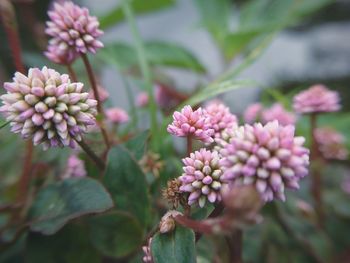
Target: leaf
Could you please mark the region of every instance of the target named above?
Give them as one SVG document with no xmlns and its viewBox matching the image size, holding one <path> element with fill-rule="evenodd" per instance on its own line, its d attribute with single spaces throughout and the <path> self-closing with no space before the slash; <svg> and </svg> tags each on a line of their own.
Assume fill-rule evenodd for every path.
<svg viewBox="0 0 350 263">
<path fill-rule="evenodd" d="M 1 129 L 7 126 L 7 125 L 11 122 L 6 120 L 0 119 L 0 120 L 0 129 Z"/>
<path fill-rule="evenodd" d="M 187 228 L 180 226 L 176 226 L 175 231 L 165 234 L 158 233 L 153 237 L 151 245 L 151 250 L 154 263 L 165 263 L 163 262 L 172 263 L 196 263 L 195 240 L 195 236 L 193 231 Z"/>
<path fill-rule="evenodd" d="M 118 209 L 128 211 L 138 219 L 142 226 L 146 226 L 148 224 L 150 217 L 150 203 L 145 176 L 134 157 L 132 155 L 125 147 L 119 145 L 111 149 L 108 155 L 107 167 L 103 181 L 113 198 Z"/>
<path fill-rule="evenodd" d="M 99 182 L 90 178 L 71 178 L 48 186 L 40 190 L 30 210 L 30 217 L 31 221 L 30 228 L 33 231 L 40 232 L 47 235 L 53 234 L 61 228 L 70 220 L 87 214 L 103 212 L 112 207 L 113 203 L 109 194 Z"/>
<path fill-rule="evenodd" d="M 136 14 L 144 14 L 144 13 L 156 11 L 170 6 L 174 4 L 176 0 L 146 0 L 148 1 L 140 0 L 134 0 L 130 2 L 133 9 Z M 100 17 L 99 18 L 101 28 L 105 29 L 121 22 L 124 20 L 124 14 L 120 5 L 119 5 L 105 15 Z"/>
<path fill-rule="evenodd" d="M 143 132 L 142 132 L 126 142 L 124 145 L 134 156 L 137 160 L 141 159 L 145 152 L 147 140 L 148 140 L 150 135 L 148 130 Z"/>
<path fill-rule="evenodd" d="M 30 232 L 27 238 L 26 258 L 27 262 L 61 263 L 74 263 L 78 262 L 91 263 L 98 263 L 102 261 L 98 253 L 89 241 L 88 232 L 86 229 L 80 226 L 72 225 L 68 225 L 52 236 L 45 236 L 38 233 Z"/>
<path fill-rule="evenodd" d="M 113 212 L 108 214 L 95 216 L 89 220 L 90 228 L 90 239 L 92 243 L 103 255 L 118 258 L 123 257 L 128 255 L 140 247 L 143 241 L 143 231 L 139 223 L 135 218 L 128 214 L 123 212 Z"/>
<path fill-rule="evenodd" d="M 226 36 L 229 32 L 229 27 L 230 11 L 232 8 L 230 1 L 226 0 L 215 0 L 217 1 L 209 0 L 194 0 L 201 17 L 201 22 L 200 20 L 201 25 L 205 27 L 212 35 L 215 40 L 221 45 Z"/>
<path fill-rule="evenodd" d="M 145 43 L 145 50 L 147 61 L 154 66 L 165 66 L 184 69 L 189 69 L 201 73 L 206 71 L 197 58 L 188 50 L 178 45 L 171 43 L 157 41 L 155 42 L 151 42 Z M 107 45 L 99 54 L 100 58 L 110 64 L 115 66 L 119 69 L 126 69 L 138 65 L 138 60 L 136 51 L 133 46 L 119 42 Z"/>
</svg>

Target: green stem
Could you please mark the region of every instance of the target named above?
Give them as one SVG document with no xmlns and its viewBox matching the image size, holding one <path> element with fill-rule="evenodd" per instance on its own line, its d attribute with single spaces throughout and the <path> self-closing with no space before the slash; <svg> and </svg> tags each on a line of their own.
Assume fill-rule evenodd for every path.
<svg viewBox="0 0 350 263">
<path fill-rule="evenodd" d="M 130 27 L 133 36 L 139 64 L 146 86 L 148 92 L 149 100 L 149 111 L 151 123 L 151 133 L 154 140 L 152 140 L 154 146 L 156 147 L 157 141 L 159 141 L 159 138 L 157 138 L 158 129 L 157 124 L 157 107 L 155 101 L 153 92 L 152 77 L 149 65 L 146 56 L 144 45 L 140 35 L 140 33 L 136 25 L 135 17 L 131 6 L 128 0 L 123 0 L 122 5 L 123 11 Z"/>
<path fill-rule="evenodd" d="M 127 79 L 122 75 L 124 74 L 120 74 L 124 85 L 123 85 L 125 89 L 127 96 L 129 105 L 131 105 L 132 126 L 133 127 L 136 129 L 137 129 L 138 119 L 136 108 L 135 101 L 132 91 Z"/>
</svg>

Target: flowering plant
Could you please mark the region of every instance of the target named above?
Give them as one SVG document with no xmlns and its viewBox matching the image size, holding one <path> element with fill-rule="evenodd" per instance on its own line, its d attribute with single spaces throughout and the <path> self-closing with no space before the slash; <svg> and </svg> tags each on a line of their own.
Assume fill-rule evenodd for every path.
<svg viewBox="0 0 350 263">
<path fill-rule="evenodd" d="M 290 92 L 284 89 L 271 89 L 251 80 L 242 80 L 239 74 L 257 60 L 279 30 L 302 19 L 302 15 L 310 14 L 313 9 L 324 5 L 323 1 L 294 6 L 300 1 L 282 1 L 277 11 L 271 8 L 270 1 L 251 1 L 237 6 L 242 16 L 237 31 L 231 30 L 233 6 L 230 1 L 193 0 L 201 17 L 201 23 L 212 37 L 222 56 L 226 70 L 214 79 L 200 60 L 184 47 L 165 42 L 144 42 L 135 19 L 135 13 L 149 11 L 150 7 L 161 8 L 173 1 L 123 1 L 110 13 L 98 18 L 87 8 L 70 1 L 54 1 L 48 7 L 46 24 L 28 10 L 28 21 L 37 25 L 33 33 L 40 56 L 46 65 L 26 59 L 26 45 L 20 38 L 20 28 L 17 24 L 16 7 L 23 7 L 22 1 L 3 0 L 0 4 L 0 16 L 6 38 L 3 42 L 11 53 L 11 74 L 5 74 L 0 95 L 0 164 L 2 181 L 0 185 L 0 262 L 137 262 L 160 263 L 228 262 L 342 262 L 348 262 L 349 237 L 341 232 L 349 229 L 349 172 L 347 135 L 342 133 L 350 126 L 345 122 L 340 92 L 323 84 L 303 85 Z M 240 91 L 251 86 L 262 87 L 260 101 L 244 103 L 244 110 L 231 104 L 232 90 Z M 124 21 L 130 28 L 133 45 L 108 42 L 108 27 Z M 201 80 L 185 92 L 177 81 L 177 75 L 163 68 L 178 68 Z M 110 81 L 102 74 L 107 66 L 121 82 Z M 276 12 L 276 25 L 264 17 L 265 11 Z"/>
</svg>

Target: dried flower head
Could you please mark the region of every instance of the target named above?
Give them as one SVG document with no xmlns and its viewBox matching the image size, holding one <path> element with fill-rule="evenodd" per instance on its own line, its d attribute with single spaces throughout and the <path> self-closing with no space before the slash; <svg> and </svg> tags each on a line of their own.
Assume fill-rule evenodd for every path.
<svg viewBox="0 0 350 263">
<path fill-rule="evenodd" d="M 258 122 L 252 126 L 247 124 L 234 130 L 234 134 L 229 143 L 221 151 L 223 158 L 220 163 L 224 168 L 224 174 L 221 179 L 234 184 L 254 185 L 262 197 L 263 201 L 270 201 L 276 198 L 281 200 L 285 200 L 284 188 L 299 189 L 299 180 L 308 174 L 309 154 L 309 150 L 303 147 L 304 137 L 294 137 L 294 126 L 282 126 L 276 121 L 268 123 L 264 126 Z"/>
<path fill-rule="evenodd" d="M 325 159 L 329 159 L 346 160 L 348 157 L 348 151 L 346 147 L 345 146 L 345 137 L 334 129 L 330 127 L 325 127 L 323 128 L 318 128 L 314 131 L 314 135 L 320 152 Z"/>
<path fill-rule="evenodd" d="M 263 110 L 261 114 L 262 121 L 265 123 L 276 120 L 282 125 L 294 125 L 296 122 L 296 115 L 291 112 L 286 111 L 284 107 L 280 104 L 276 102 L 271 108 Z"/>
<path fill-rule="evenodd" d="M 340 98 L 338 92 L 333 91 L 329 90 L 326 86 L 320 84 L 312 86 L 306 90 L 301 92 L 294 97 L 293 108 L 298 113 L 305 114 L 312 113 L 333 112 L 337 111 L 341 109 L 340 103 Z"/>
<path fill-rule="evenodd" d="M 43 67 L 43 69 L 31 68 L 27 76 L 17 72 L 14 77 L 12 82 L 5 82 L 3 87 L 7 90 L 7 94 L 0 96 L 4 105 L 0 109 L 11 123 L 11 131 L 15 133 L 20 133 L 24 139 L 32 138 L 34 145 L 43 144 L 43 148 L 69 146 L 74 148 L 76 141 L 81 141 L 81 135 L 87 131 L 87 126 L 95 124 L 96 107 L 97 101 L 88 98 L 88 94 L 82 91 L 83 87 L 83 83 L 71 83 L 68 75 L 64 74 L 60 74 L 54 70 Z"/>
<path fill-rule="evenodd" d="M 116 124 L 120 124 L 125 123 L 129 121 L 129 117 L 128 113 L 124 110 L 120 108 L 114 107 L 115 108 L 110 108 L 105 111 L 106 118 L 111 122 Z"/>
<path fill-rule="evenodd" d="M 151 172 L 154 176 L 158 178 L 161 171 L 164 165 L 163 161 L 161 161 L 160 156 L 159 154 L 155 153 L 149 151 L 143 156 L 139 163 L 139 164 L 145 174 Z"/>
<path fill-rule="evenodd" d="M 219 164 L 220 158 L 219 153 L 215 151 L 209 151 L 203 148 L 198 151 L 191 153 L 189 157 L 183 159 L 183 163 L 186 165 L 183 167 L 184 173 L 179 178 L 182 184 L 179 191 L 190 193 L 188 197 L 188 204 L 192 205 L 196 203 L 201 207 L 203 207 L 207 200 L 211 203 L 221 201 L 221 197 L 220 193 L 221 187 L 225 184 L 222 179 L 223 172 Z"/>
<path fill-rule="evenodd" d="M 173 208 L 177 208 L 179 204 L 183 199 L 183 195 L 181 191 L 180 190 L 181 183 L 179 179 L 177 178 L 170 180 L 167 183 L 167 188 L 163 189 L 162 192 L 162 197 L 168 201 L 172 206 Z"/>
<path fill-rule="evenodd" d="M 74 177 L 85 177 L 87 174 L 84 162 L 80 159 L 79 159 L 77 155 L 73 154 L 71 155 L 70 155 L 67 161 L 67 164 L 66 169 L 63 176 L 61 177 L 64 179 L 66 179 Z"/>
<path fill-rule="evenodd" d="M 173 115 L 173 119 L 174 119 L 172 123 L 168 125 L 167 131 L 172 134 L 179 137 L 190 137 L 194 139 L 200 140 L 206 143 L 211 143 L 214 141 L 212 137 L 214 133 L 214 131 L 211 127 L 209 119 L 205 111 L 200 108 L 194 111 L 192 110 L 191 106 L 187 105 L 180 112 L 176 111 Z"/>
<path fill-rule="evenodd" d="M 163 233 L 168 233 L 174 230 L 176 225 L 175 224 L 174 216 L 175 218 L 177 215 L 181 215 L 183 214 L 175 210 L 169 210 L 161 219 L 159 225 L 159 229 L 160 233 L 165 234 Z"/>
<path fill-rule="evenodd" d="M 217 138 L 221 137 L 221 132 L 228 128 L 230 128 L 237 124 L 237 117 L 231 113 L 229 108 L 222 103 L 221 103 L 217 101 L 211 101 L 205 108 L 205 110 L 209 118 L 209 123 L 210 121 L 211 128 L 213 128 L 215 132 L 215 137 Z"/>
<path fill-rule="evenodd" d="M 245 122 L 251 124 L 258 120 L 261 113 L 263 109 L 263 106 L 259 103 L 254 103 L 247 107 L 243 114 L 243 118 Z"/>
<path fill-rule="evenodd" d="M 90 16 L 88 8 L 83 8 L 76 5 L 72 1 L 68 1 L 61 4 L 55 3 L 53 10 L 48 12 L 48 14 L 51 20 L 47 22 L 47 27 L 45 32 L 52 37 L 49 42 L 49 46 L 55 46 L 59 51 L 59 53 L 64 54 L 68 57 L 72 58 L 76 57 L 81 53 L 85 53 L 89 52 L 96 53 L 97 49 L 103 47 L 103 43 L 97 39 L 104 33 L 99 28 L 99 23 L 96 17 Z"/>
</svg>

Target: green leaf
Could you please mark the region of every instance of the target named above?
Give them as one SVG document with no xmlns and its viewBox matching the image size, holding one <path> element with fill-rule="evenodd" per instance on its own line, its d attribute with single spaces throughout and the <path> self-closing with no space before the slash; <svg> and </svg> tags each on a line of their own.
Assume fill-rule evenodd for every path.
<svg viewBox="0 0 350 263">
<path fill-rule="evenodd" d="M 125 257 L 140 247 L 143 241 L 143 231 L 139 223 L 135 218 L 128 214 L 123 212 L 113 212 L 108 214 L 95 216 L 89 220 L 90 228 L 90 239 L 92 243 L 103 255 L 116 258 Z"/>
<path fill-rule="evenodd" d="M 215 40 L 221 45 L 226 36 L 229 32 L 229 27 L 230 11 L 232 11 L 232 7 L 229 0 L 195 0 L 195 3 L 200 14 L 201 18 L 200 24 L 206 28 L 212 35 Z"/>
<path fill-rule="evenodd" d="M 144 13 L 156 11 L 170 6 L 174 4 L 176 0 L 146 0 L 148 1 L 140 0 L 133 0 L 132 2 L 131 0 L 131 5 L 136 14 L 142 14 Z M 120 5 L 117 5 L 113 10 L 109 11 L 106 15 L 102 16 L 99 17 L 100 24 L 101 28 L 105 29 L 121 22 L 124 20 L 124 14 Z"/>
<path fill-rule="evenodd" d="M 103 212 L 112 207 L 113 203 L 109 194 L 99 182 L 90 178 L 71 178 L 48 186 L 40 190 L 30 210 L 30 217 L 31 221 L 30 228 L 33 231 L 40 232 L 47 235 L 53 234 L 61 228 L 70 220 L 87 214 Z"/>
<path fill-rule="evenodd" d="M 124 147 L 119 145 L 111 149 L 108 155 L 107 167 L 103 181 L 107 188 L 110 192 L 115 203 L 118 209 L 128 211 L 138 219 L 142 226 L 146 226 L 150 219 L 150 203 L 145 176 L 138 164 L 136 160 L 128 150 Z"/>
<path fill-rule="evenodd" d="M 165 66 L 184 69 L 189 69 L 201 73 L 206 71 L 197 58 L 189 51 L 183 47 L 172 43 L 162 42 L 158 41 L 156 42 L 151 42 L 145 43 L 145 48 L 146 58 L 149 63 L 154 66 Z M 134 47 L 125 43 L 117 42 L 106 46 L 99 54 L 100 58 L 110 64 L 115 66 L 119 69 L 126 69 L 138 65 L 138 58 Z"/>
<path fill-rule="evenodd" d="M 150 136 L 149 131 L 145 131 L 137 135 L 133 138 L 127 141 L 124 145 L 134 156 L 137 160 L 141 159 L 145 152 L 146 148 L 146 144 L 149 137 Z"/>
<path fill-rule="evenodd" d="M 193 231 L 187 228 L 180 226 L 176 226 L 175 231 L 165 234 L 158 233 L 153 237 L 151 247 L 152 256 L 155 263 L 165 263 L 163 262 L 172 263 L 196 263 L 195 240 L 195 236 Z"/>
<path fill-rule="evenodd" d="M 98 263 L 102 261 L 98 253 L 89 241 L 88 232 L 87 230 L 80 226 L 72 225 L 68 225 L 52 236 L 46 236 L 36 233 L 30 232 L 26 241 L 27 242 L 26 253 L 26 261 L 31 262 L 60 263 L 74 263 L 78 262 L 91 263 Z"/>
<path fill-rule="evenodd" d="M 1 129 L 7 126 L 10 122 L 11 121 L 5 121 L 7 120 L 0 119 L 0 129 Z"/>
</svg>

